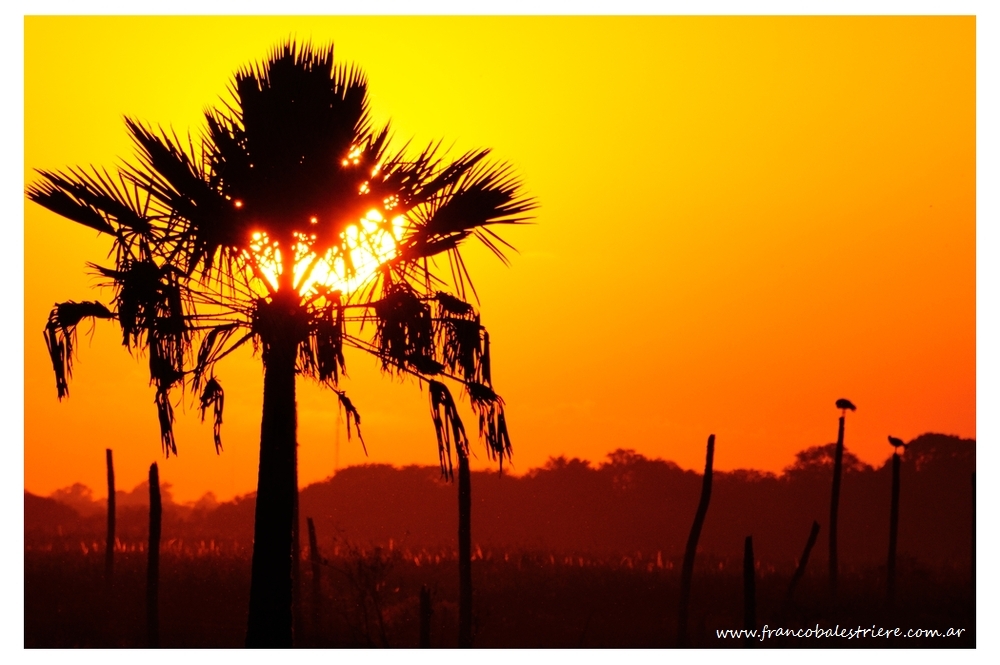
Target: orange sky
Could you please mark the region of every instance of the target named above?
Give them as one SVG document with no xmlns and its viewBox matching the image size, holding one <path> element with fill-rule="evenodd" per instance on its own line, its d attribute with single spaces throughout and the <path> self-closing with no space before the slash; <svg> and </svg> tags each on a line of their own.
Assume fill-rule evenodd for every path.
<svg viewBox="0 0 1000 665">
<path fill-rule="evenodd" d="M 535 225 L 505 235 L 520 251 L 506 269 L 487 252 L 471 246 L 467 254 L 493 344 L 495 385 L 508 403 L 516 472 L 525 471 L 560 453 L 598 461 L 617 446 L 699 468 L 707 434 L 717 434 L 716 467 L 780 470 L 803 448 L 835 440 L 838 397 L 849 397 L 859 409 L 848 417 L 846 447 L 867 462 L 879 463 L 891 454 L 886 434 L 909 439 L 927 430 L 976 437 L 976 156 L 975 19 L 938 17 L 642 18 L 48 18 L 25 20 L 25 184 L 34 180 L 33 169 L 92 164 L 111 167 L 132 155 L 122 115 L 198 133 L 204 108 L 219 102 L 235 70 L 289 36 L 336 44 L 338 59 L 356 62 L 368 73 L 374 120 L 392 119 L 397 139 L 443 140 L 457 152 L 483 146 L 513 164 L 540 205 Z M 144 364 L 128 356 L 113 325 L 83 326 L 69 399 L 59 403 L 41 332 L 53 302 L 102 298 L 84 264 L 104 260 L 110 245 L 92 232 L 25 202 L 24 482 L 27 490 L 44 495 L 79 480 L 104 494 L 104 447 L 114 447 L 119 488 L 130 489 L 144 478 L 150 462 L 162 459 L 153 398 Z M 338 426 L 335 394 L 299 383 L 300 482 L 308 484 L 356 462 L 437 464 L 426 394 L 416 384 L 380 376 L 376 360 L 355 353 L 344 386 L 361 412 L 369 457 Z M 188 395 L 177 427 L 179 454 L 159 465 L 177 500 L 193 500 L 208 490 L 225 499 L 255 489 L 262 383 L 261 365 L 247 352 L 217 370 L 227 390 L 223 455 L 215 456 L 210 424 L 201 425 Z M 477 443 L 478 467 L 488 465 Z"/>
</svg>

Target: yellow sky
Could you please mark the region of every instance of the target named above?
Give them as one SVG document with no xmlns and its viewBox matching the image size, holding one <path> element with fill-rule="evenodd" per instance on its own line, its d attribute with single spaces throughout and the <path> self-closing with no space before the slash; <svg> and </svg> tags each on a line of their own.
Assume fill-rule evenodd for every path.
<svg viewBox="0 0 1000 665">
<path fill-rule="evenodd" d="M 470 246 L 469 261 L 493 344 L 495 385 L 508 403 L 516 472 L 529 469 L 560 453 L 598 461 L 617 446 L 699 467 L 708 433 L 717 434 L 716 468 L 782 469 L 800 449 L 834 440 L 839 396 L 859 405 L 847 424 L 847 448 L 875 464 L 889 456 L 888 433 L 908 439 L 927 430 L 976 437 L 976 358 L 975 19 L 939 17 L 671 18 L 307 18 L 78 18 L 28 17 L 25 23 L 25 185 L 37 168 L 116 164 L 132 155 L 122 116 L 198 133 L 203 110 L 223 97 L 233 72 L 289 36 L 336 44 L 336 56 L 366 70 L 375 121 L 392 120 L 398 141 L 442 139 L 457 152 L 483 146 L 513 164 L 539 205 L 536 224 L 505 235 L 520 251 L 506 269 L 487 252 Z M 98 325 L 91 341 L 83 325 L 69 399 L 59 403 L 40 330 L 54 301 L 102 298 L 84 264 L 105 259 L 109 246 L 92 232 L 25 203 L 25 488 L 42 495 L 80 480 L 103 493 L 103 448 L 114 447 L 119 487 L 132 488 L 161 455 L 153 397 L 143 363 L 128 356 L 113 325 Z M 348 393 L 361 411 L 369 458 L 337 425 L 336 396 L 303 382 L 299 386 L 300 482 L 323 479 L 338 465 L 372 462 L 436 464 L 436 447 L 425 394 L 413 383 L 381 377 L 375 359 L 348 355 Z M 210 424 L 200 425 L 189 394 L 177 426 L 179 456 L 161 463 L 161 475 L 182 501 L 212 490 L 222 499 L 255 489 L 262 367 L 247 353 L 218 369 L 226 390 L 225 453 L 215 456 Z"/>
</svg>

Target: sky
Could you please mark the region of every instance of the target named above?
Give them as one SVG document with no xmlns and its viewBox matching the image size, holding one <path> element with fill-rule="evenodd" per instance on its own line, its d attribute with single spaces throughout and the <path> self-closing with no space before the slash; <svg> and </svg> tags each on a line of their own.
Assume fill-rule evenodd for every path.
<svg viewBox="0 0 1000 665">
<path fill-rule="evenodd" d="M 468 246 L 467 257 L 491 337 L 495 386 L 506 402 L 518 474 L 561 454 L 597 462 L 618 447 L 700 469 L 707 435 L 716 434 L 716 468 L 780 471 L 804 448 L 835 441 L 840 396 L 859 406 L 847 416 L 846 448 L 868 463 L 880 464 L 892 453 L 886 435 L 908 439 L 929 431 L 976 438 L 976 23 L 972 17 L 652 17 L 442 18 L 28 17 L 25 21 L 24 185 L 34 181 L 34 169 L 116 165 L 133 154 L 122 120 L 125 115 L 198 135 L 205 107 L 220 103 L 234 72 L 290 36 L 335 45 L 336 57 L 365 69 L 375 122 L 391 120 L 397 145 L 442 139 L 456 154 L 482 146 L 512 165 L 539 206 L 533 224 L 504 232 L 518 251 L 507 268 L 481 247 Z M 130 490 L 155 460 L 178 501 L 195 500 L 209 490 L 222 500 L 255 489 L 263 380 L 260 362 L 244 352 L 218 368 L 227 395 L 222 455 L 215 455 L 210 423 L 201 424 L 189 394 L 176 427 L 179 455 L 162 461 L 153 396 L 143 362 L 127 355 L 112 324 L 82 327 L 69 398 L 59 403 L 41 331 L 55 301 L 109 299 L 85 265 L 105 260 L 110 244 L 90 231 L 27 202 L 24 207 L 24 489 L 42 495 L 80 481 L 103 494 L 105 447 L 114 448 L 118 487 Z M 382 376 L 374 358 L 349 354 L 346 388 L 362 414 L 368 457 L 339 423 L 336 396 L 302 380 L 298 387 L 300 484 L 315 482 L 352 463 L 437 464 L 426 393 L 415 383 Z M 483 448 L 474 443 L 474 469 L 490 466 Z"/>
</svg>

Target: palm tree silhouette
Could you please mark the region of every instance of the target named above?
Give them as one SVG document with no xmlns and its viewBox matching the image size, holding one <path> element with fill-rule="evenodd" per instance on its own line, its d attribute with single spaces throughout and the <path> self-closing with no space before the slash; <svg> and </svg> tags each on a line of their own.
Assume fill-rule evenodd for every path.
<svg viewBox="0 0 1000 665">
<path fill-rule="evenodd" d="M 42 179 L 28 188 L 27 197 L 52 211 L 111 237 L 113 266 L 90 266 L 114 286 L 113 303 L 71 302 L 56 305 L 44 330 L 60 398 L 67 397 L 76 327 L 83 319 L 110 319 L 118 322 L 126 349 L 147 353 L 164 454 L 176 453 L 172 396 L 178 388 L 192 388 L 203 414 L 212 409 L 216 450 L 220 451 L 224 395 L 215 364 L 249 341 L 264 365 L 264 391 L 247 646 L 289 646 L 292 642 L 292 539 L 297 487 L 295 377 L 299 373 L 332 388 L 360 440 L 360 414 L 338 383 L 346 368 L 344 349 L 351 346 L 379 357 L 383 371 L 429 382 L 443 474 L 452 475 L 448 433 L 463 427 L 455 409 L 438 414 L 434 402 L 454 402 L 443 379 L 452 379 L 466 388 L 491 460 L 511 455 L 503 402 L 491 387 L 489 339 L 465 291 L 475 294 L 458 248 L 467 238 L 477 238 L 506 263 L 503 250 L 510 247 L 490 227 L 522 222 L 535 206 L 507 165 L 487 162 L 488 150 L 471 151 L 447 161 L 436 143 L 421 151 L 388 150 L 389 127 L 373 128 L 368 116 L 367 81 L 358 69 L 334 63 L 333 48 L 288 42 L 274 49 L 265 60 L 236 72 L 230 102 L 206 112 L 207 127 L 199 141 L 125 119 L 138 151 L 138 163 L 126 163 L 114 173 L 94 168 L 40 173 Z M 450 271 L 438 276 L 432 258 L 446 256 Z"/>
</svg>

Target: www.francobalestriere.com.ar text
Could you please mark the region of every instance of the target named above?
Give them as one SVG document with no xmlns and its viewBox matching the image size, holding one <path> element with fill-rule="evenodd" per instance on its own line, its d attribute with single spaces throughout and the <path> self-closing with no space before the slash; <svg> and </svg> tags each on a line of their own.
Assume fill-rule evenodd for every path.
<svg viewBox="0 0 1000 665">
<path fill-rule="evenodd" d="M 877 639 L 919 637 L 959 637 L 967 630 L 962 628 L 933 629 L 915 628 L 891 628 L 877 627 L 874 623 L 871 627 L 841 628 L 838 623 L 834 628 L 823 628 L 818 623 L 812 628 L 770 628 L 767 624 L 761 629 L 716 629 L 716 637 L 720 639 L 756 639 L 762 642 L 770 638 L 829 638 L 854 639 L 873 638 Z"/>
</svg>

